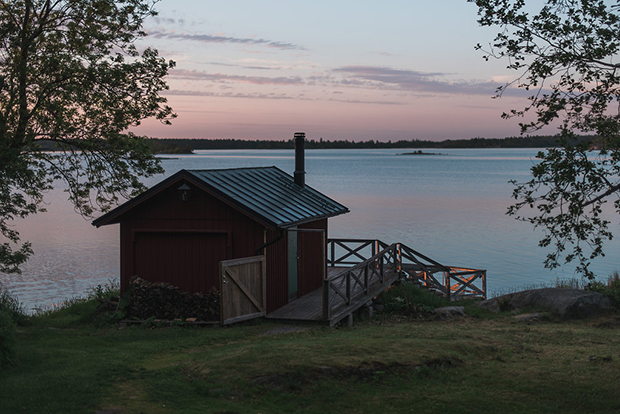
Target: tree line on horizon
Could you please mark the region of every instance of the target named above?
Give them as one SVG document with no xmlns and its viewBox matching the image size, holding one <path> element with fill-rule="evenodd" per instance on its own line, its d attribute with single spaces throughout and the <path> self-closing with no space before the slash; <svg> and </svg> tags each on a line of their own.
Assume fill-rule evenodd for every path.
<svg viewBox="0 0 620 414">
<path fill-rule="evenodd" d="M 370 148 L 383 149 L 393 148 L 398 149 L 445 148 L 548 148 L 560 145 L 555 136 L 546 136 L 511 137 L 503 138 L 488 138 L 452 139 L 441 141 L 419 140 L 420 139 L 391 141 L 384 142 L 376 140 L 359 141 L 345 140 L 318 140 L 310 139 L 306 140 L 306 149 L 366 149 Z M 294 149 L 294 143 L 292 139 L 286 140 L 257 140 L 235 139 L 195 139 L 151 138 L 148 143 L 154 153 L 166 153 L 171 154 L 190 153 L 194 150 L 259 149 Z M 575 137 L 575 142 L 594 142 L 596 137 L 588 136 Z"/>
</svg>

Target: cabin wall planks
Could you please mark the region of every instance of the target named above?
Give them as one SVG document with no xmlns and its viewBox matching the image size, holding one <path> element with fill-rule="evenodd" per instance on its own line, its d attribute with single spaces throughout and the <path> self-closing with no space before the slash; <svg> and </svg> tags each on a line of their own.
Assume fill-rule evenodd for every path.
<svg viewBox="0 0 620 414">
<path fill-rule="evenodd" d="M 207 293 L 212 287 L 219 288 L 219 261 L 233 258 L 253 256 L 255 249 L 263 243 L 264 227 L 245 215 L 228 207 L 224 203 L 204 192 L 196 192 L 190 201 L 181 201 L 174 189 L 168 189 L 153 197 L 148 204 L 144 204 L 133 210 L 121 222 L 121 287 L 123 291 L 127 288 L 129 278 L 137 274 L 144 279 L 153 282 L 164 281 L 175 285 L 186 291 Z"/>
</svg>

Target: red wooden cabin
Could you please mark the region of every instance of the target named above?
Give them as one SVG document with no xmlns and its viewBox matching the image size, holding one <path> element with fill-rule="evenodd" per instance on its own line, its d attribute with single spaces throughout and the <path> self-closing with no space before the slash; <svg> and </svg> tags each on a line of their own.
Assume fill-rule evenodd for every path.
<svg viewBox="0 0 620 414">
<path fill-rule="evenodd" d="M 182 170 L 92 222 L 97 227 L 120 222 L 121 252 L 121 291 L 127 289 L 130 278 L 135 275 L 152 282 L 168 282 L 188 292 L 207 292 L 213 288 L 219 289 L 219 263 L 224 260 L 241 258 L 264 254 L 266 258 L 266 296 L 268 313 L 285 305 L 290 301 L 321 287 L 326 270 L 327 218 L 349 212 L 347 208 L 303 183 L 303 140 L 297 153 L 295 178 L 275 167 L 250 168 L 215 170 Z"/>
</svg>

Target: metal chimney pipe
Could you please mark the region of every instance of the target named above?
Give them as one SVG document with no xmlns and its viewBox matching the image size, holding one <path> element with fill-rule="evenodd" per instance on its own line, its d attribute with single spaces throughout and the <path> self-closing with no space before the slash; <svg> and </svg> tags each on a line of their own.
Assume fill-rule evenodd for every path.
<svg viewBox="0 0 620 414">
<path fill-rule="evenodd" d="M 305 132 L 297 132 L 294 134 L 295 150 L 295 161 L 294 182 L 301 187 L 305 187 L 305 147 Z"/>
</svg>

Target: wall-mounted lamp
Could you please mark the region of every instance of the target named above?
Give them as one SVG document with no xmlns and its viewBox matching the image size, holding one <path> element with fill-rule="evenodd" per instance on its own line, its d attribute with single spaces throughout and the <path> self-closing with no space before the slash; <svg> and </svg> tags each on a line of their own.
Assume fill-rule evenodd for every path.
<svg viewBox="0 0 620 414">
<path fill-rule="evenodd" d="M 191 195 L 192 189 L 185 182 L 184 184 L 177 188 L 180 200 L 183 202 L 189 201 L 191 199 Z"/>
</svg>

